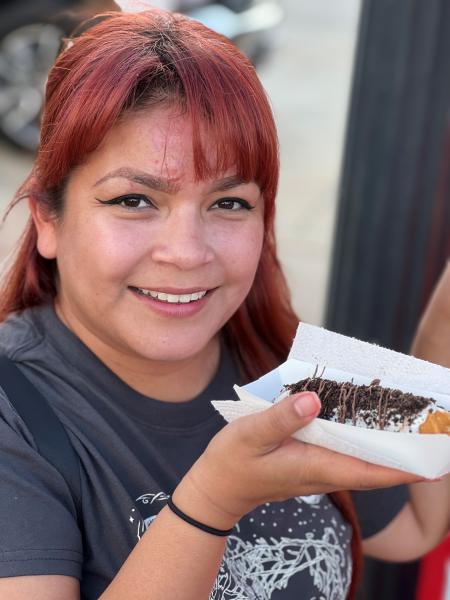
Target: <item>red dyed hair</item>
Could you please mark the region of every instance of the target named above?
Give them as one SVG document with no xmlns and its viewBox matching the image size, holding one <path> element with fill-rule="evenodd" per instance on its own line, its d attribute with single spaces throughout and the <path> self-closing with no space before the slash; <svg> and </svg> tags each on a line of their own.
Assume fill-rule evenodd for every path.
<svg viewBox="0 0 450 600">
<path fill-rule="evenodd" d="M 200 179 L 219 174 L 234 165 L 244 181 L 255 181 L 263 194 L 265 210 L 265 236 L 261 258 L 253 285 L 245 301 L 224 328 L 224 333 L 247 379 L 259 377 L 286 359 L 298 322 L 290 302 L 290 294 L 276 254 L 274 230 L 275 199 L 279 172 L 277 134 L 269 103 L 252 65 L 229 41 L 198 23 L 180 15 L 153 10 L 137 14 L 107 13 L 63 50 L 49 74 L 38 155 L 31 175 L 14 200 L 29 196 L 57 218 L 63 213 L 65 185 L 73 169 L 95 150 L 111 127 L 125 114 L 163 104 L 176 104 L 192 121 L 195 175 Z M 37 233 L 31 220 L 20 242 L 16 259 L 5 279 L 0 294 L 0 322 L 11 313 L 52 301 L 57 294 L 57 273 L 55 261 L 42 258 L 36 249 Z M 336 503 L 357 531 L 356 522 L 347 493 L 332 494 Z M 206 159 L 199 132 L 205 130 L 217 149 L 215 160 Z M 353 554 L 355 567 L 359 556 L 355 546 Z M 358 545 L 358 536 L 355 532 L 354 543 Z"/>
<path fill-rule="evenodd" d="M 274 205 L 278 179 L 278 151 L 276 131 L 270 106 L 252 65 L 229 41 L 198 23 L 180 15 L 154 10 L 137 14 L 107 13 L 97 24 L 86 31 L 59 56 L 48 78 L 45 108 L 42 121 L 40 147 L 32 175 L 20 191 L 18 196 L 31 196 L 51 213 L 58 215 L 63 211 L 64 186 L 73 168 L 82 163 L 90 152 L 96 149 L 110 128 L 126 113 L 165 103 L 177 103 L 192 121 L 194 135 L 193 144 L 195 170 L 199 179 L 214 175 L 236 165 L 239 177 L 259 184 L 265 203 L 265 242 L 260 266 L 252 289 L 245 303 L 226 327 L 226 335 L 239 355 L 239 361 L 247 378 L 253 378 L 274 367 L 284 359 L 294 335 L 298 320 L 290 305 L 288 289 L 276 257 L 274 234 Z M 22 240 L 17 258 L 5 282 L 0 303 L 0 321 L 10 313 L 52 300 L 56 293 L 56 271 L 54 262 L 43 259 L 37 254 L 35 226 L 31 222 Z M 200 130 L 205 128 L 217 148 L 216 160 L 206 160 L 200 138 Z"/>
</svg>

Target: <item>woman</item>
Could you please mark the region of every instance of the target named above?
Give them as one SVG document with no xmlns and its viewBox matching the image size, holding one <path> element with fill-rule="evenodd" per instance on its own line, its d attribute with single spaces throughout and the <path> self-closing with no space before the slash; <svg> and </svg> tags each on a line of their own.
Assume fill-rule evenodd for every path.
<svg viewBox="0 0 450 600">
<path fill-rule="evenodd" d="M 309 393 L 292 397 L 269 410 L 226 426 L 209 401 L 232 397 L 232 384 L 259 376 L 285 359 L 297 324 L 276 255 L 273 228 L 278 169 L 276 134 L 270 108 L 251 64 L 223 38 L 184 17 L 151 11 L 134 15 L 110 14 L 67 46 L 49 75 L 40 150 L 32 175 L 18 196 L 29 198 L 32 219 L 2 293 L 1 352 L 14 360 L 33 384 L 44 394 L 67 430 L 82 465 L 82 522 L 79 526 L 73 500 L 62 476 L 38 454 L 29 432 L 2 394 L 1 411 L 1 540 L 0 593 L 1 597 L 57 599 L 205 599 L 346 597 L 359 555 L 359 530 L 349 494 L 338 490 L 376 488 L 416 482 L 417 478 L 294 441 L 289 435 L 319 414 L 319 398 Z M 354 495 L 368 553 L 402 560 L 413 558 L 437 542 L 447 525 L 444 509 L 425 515 L 417 484 L 408 503 L 404 488 Z M 442 483 L 422 485 L 425 495 L 446 507 Z M 407 528 L 410 541 L 407 548 L 393 540 Z"/>
</svg>

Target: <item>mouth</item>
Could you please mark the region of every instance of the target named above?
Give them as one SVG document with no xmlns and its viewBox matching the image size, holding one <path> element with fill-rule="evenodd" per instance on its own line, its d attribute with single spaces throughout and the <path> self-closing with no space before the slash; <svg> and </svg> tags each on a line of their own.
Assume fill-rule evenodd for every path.
<svg viewBox="0 0 450 600">
<path fill-rule="evenodd" d="M 133 286 L 129 286 L 129 288 L 138 295 L 151 298 L 165 304 L 188 304 L 199 301 L 213 290 L 208 289 L 182 290 L 177 290 L 178 293 L 174 293 L 175 290 L 172 291 L 167 289 L 163 291 L 137 287 Z"/>
</svg>

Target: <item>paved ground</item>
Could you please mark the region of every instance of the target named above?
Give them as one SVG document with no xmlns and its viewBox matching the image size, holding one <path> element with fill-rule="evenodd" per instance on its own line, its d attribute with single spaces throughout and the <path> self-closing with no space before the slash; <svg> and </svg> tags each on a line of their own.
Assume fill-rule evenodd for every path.
<svg viewBox="0 0 450 600">
<path fill-rule="evenodd" d="M 277 224 L 280 255 L 291 286 L 295 307 L 303 319 L 314 324 L 322 323 L 332 238 L 338 180 L 358 15 L 360 0 L 340 0 L 337 4 L 326 0 L 283 0 L 286 17 L 277 34 L 274 50 L 260 70 L 260 75 L 272 101 L 279 129 L 282 167 Z M 32 165 L 30 158 L 0 146 L 0 209 L 4 208 Z M 26 206 L 20 206 L 12 212 L 0 234 L 0 260 L 6 256 L 18 236 L 27 215 Z"/>
</svg>

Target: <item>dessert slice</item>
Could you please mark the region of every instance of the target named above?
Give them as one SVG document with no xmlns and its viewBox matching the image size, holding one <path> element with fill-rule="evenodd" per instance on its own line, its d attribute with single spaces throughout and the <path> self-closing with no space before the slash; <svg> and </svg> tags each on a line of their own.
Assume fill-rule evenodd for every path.
<svg viewBox="0 0 450 600">
<path fill-rule="evenodd" d="M 450 412 L 437 405 L 435 400 L 394 389 L 382 387 L 379 380 L 375 380 L 369 385 L 357 385 L 351 382 L 338 382 L 315 376 L 284 386 L 278 399 L 304 391 L 315 391 L 321 400 L 322 408 L 318 416 L 328 420 L 368 428 L 399 432 L 430 433 L 450 434 Z"/>
</svg>

